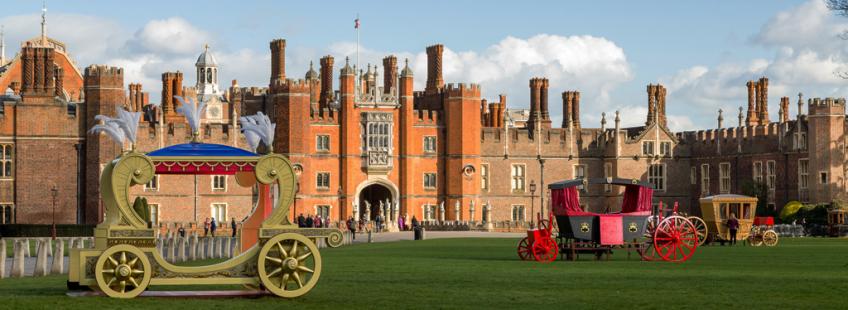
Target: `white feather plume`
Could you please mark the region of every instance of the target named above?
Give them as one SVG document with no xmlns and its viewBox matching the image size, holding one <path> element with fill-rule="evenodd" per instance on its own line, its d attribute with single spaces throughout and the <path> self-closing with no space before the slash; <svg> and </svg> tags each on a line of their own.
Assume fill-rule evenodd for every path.
<svg viewBox="0 0 848 310">
<path fill-rule="evenodd" d="M 101 115 L 97 115 L 94 119 L 104 121 L 104 124 L 98 124 L 92 127 L 89 131 L 89 133 L 94 134 L 98 134 L 103 132 L 110 136 L 113 140 L 123 146 L 124 142 L 126 139 L 124 132 L 119 125 L 120 121 Z"/>
<path fill-rule="evenodd" d="M 241 125 L 241 131 L 245 136 L 245 138 L 249 146 L 255 151 L 258 146 L 259 140 L 269 148 L 273 147 L 274 136 L 276 124 L 271 122 L 269 117 L 261 112 L 259 112 L 255 115 L 240 117 Z"/>
<path fill-rule="evenodd" d="M 187 103 L 184 98 L 180 96 L 173 96 L 181 103 L 180 107 L 176 108 L 175 111 L 185 116 L 193 132 L 198 132 L 200 124 L 200 117 L 206 107 L 206 102 L 202 101 L 195 103 L 195 99 L 189 98 Z"/>
<path fill-rule="evenodd" d="M 118 107 L 117 112 L 117 120 L 120 120 L 120 128 L 122 128 L 127 139 L 132 143 L 136 143 L 139 122 L 142 114 L 141 112 L 132 112 L 128 111 L 122 107 Z"/>
</svg>

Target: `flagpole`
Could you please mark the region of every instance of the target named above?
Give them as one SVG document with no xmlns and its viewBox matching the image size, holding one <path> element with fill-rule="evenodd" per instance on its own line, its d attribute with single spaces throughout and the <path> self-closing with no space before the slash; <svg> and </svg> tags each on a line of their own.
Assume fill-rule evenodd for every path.
<svg viewBox="0 0 848 310">
<path fill-rule="evenodd" d="M 357 95 L 359 95 L 361 91 L 360 89 L 361 85 L 360 75 L 358 71 L 360 67 L 359 60 L 360 31 L 359 30 L 360 23 L 359 20 L 359 14 L 357 13 L 355 28 L 356 28 L 357 41 L 356 48 L 356 61 L 355 72 L 357 84 L 355 88 L 357 91 Z"/>
</svg>

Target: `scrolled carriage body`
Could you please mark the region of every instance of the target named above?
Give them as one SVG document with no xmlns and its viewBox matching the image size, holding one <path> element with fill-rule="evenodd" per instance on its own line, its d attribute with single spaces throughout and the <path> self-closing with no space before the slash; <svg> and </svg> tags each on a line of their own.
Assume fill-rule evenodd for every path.
<svg viewBox="0 0 848 310">
<path fill-rule="evenodd" d="M 122 298 L 136 297 L 151 285 L 205 285 L 238 284 L 256 288 L 262 287 L 274 294 L 288 298 L 301 296 L 313 288 L 320 277 L 322 267 L 321 256 L 316 243 L 317 239 L 326 239 L 329 246 L 340 246 L 342 233 L 337 229 L 300 229 L 289 220 L 289 208 L 294 198 L 295 177 L 289 160 L 278 154 L 259 155 L 248 151 L 217 144 L 189 143 L 172 146 L 148 153 L 126 152 L 105 166 L 101 178 L 102 197 L 106 213 L 104 222 L 95 228 L 95 249 L 73 249 L 70 256 L 69 287 L 92 287 L 111 297 Z M 257 186 L 260 198 L 251 215 L 243 221 L 236 250 L 239 254 L 230 259 L 213 265 L 192 267 L 174 265 L 166 261 L 156 249 L 156 230 L 149 228 L 144 203 L 130 204 L 130 187 L 147 183 L 157 174 L 217 174 L 234 175 L 238 184 L 247 187 Z"/>
</svg>

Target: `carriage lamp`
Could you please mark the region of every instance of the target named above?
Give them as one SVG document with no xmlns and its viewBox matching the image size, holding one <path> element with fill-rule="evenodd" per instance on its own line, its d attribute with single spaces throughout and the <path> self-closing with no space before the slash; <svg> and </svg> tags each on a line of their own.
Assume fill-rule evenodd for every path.
<svg viewBox="0 0 848 310">
<path fill-rule="evenodd" d="M 534 180 L 531 180 L 531 182 L 529 186 L 530 187 L 531 197 L 531 228 L 535 227 L 535 212 L 534 205 L 535 197 L 536 185 Z"/>
</svg>

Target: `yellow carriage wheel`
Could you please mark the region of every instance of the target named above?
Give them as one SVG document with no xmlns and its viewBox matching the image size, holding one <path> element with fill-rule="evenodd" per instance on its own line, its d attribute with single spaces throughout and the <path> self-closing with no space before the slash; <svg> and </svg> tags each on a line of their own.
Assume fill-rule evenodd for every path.
<svg viewBox="0 0 848 310">
<path fill-rule="evenodd" d="M 95 266 L 95 276 L 98 287 L 102 291 L 107 295 L 114 298 L 134 298 L 143 292 L 147 287 L 150 281 L 152 273 L 152 269 L 149 261 L 147 257 L 139 248 L 129 245 L 116 245 L 105 250 L 99 257 Z"/>
<path fill-rule="evenodd" d="M 708 238 L 709 230 L 704 220 L 699 217 L 695 216 L 690 216 L 686 218 L 695 226 L 695 227 L 698 238 L 698 245 L 702 247 Z"/>
<path fill-rule="evenodd" d="M 778 241 L 778 234 L 773 230 L 768 230 L 763 233 L 762 238 L 763 244 L 770 247 L 773 246 L 777 245 Z"/>
<path fill-rule="evenodd" d="M 259 254 L 258 271 L 261 282 L 267 290 L 281 297 L 288 298 L 295 298 L 306 294 L 315 286 L 319 279 L 322 267 L 321 256 L 315 243 L 303 235 L 292 233 L 284 233 L 271 238 L 261 249 Z"/>
</svg>

